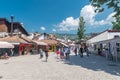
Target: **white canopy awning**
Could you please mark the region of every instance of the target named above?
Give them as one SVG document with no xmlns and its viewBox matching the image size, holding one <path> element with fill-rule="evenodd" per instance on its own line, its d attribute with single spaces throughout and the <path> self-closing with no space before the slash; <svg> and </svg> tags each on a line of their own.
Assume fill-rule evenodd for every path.
<svg viewBox="0 0 120 80">
<path fill-rule="evenodd" d="M 10 44 L 16 45 L 20 45 L 20 43 L 12 43 Z"/>
<path fill-rule="evenodd" d="M 0 48 L 14 48 L 14 45 L 10 44 L 12 43 L 4 42 L 0 42 Z"/>
</svg>

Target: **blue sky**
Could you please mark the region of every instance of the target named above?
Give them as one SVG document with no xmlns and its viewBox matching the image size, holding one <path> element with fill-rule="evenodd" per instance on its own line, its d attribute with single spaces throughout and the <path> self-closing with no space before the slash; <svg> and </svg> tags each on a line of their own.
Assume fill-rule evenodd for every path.
<svg viewBox="0 0 120 80">
<path fill-rule="evenodd" d="M 14 15 L 14 21 L 20 22 L 24 24 L 25 29 L 29 32 L 33 32 L 37 31 L 42 33 L 44 32 L 49 33 L 53 32 L 60 33 L 72 33 L 76 34 L 77 32 L 78 25 L 79 19 L 77 19 L 81 16 L 85 17 L 86 27 L 86 33 L 95 32 L 100 32 L 109 28 L 111 28 L 111 26 L 110 22 L 113 20 L 115 20 L 110 16 L 113 15 L 112 10 L 110 10 L 106 9 L 106 11 L 102 13 L 98 14 L 99 13 L 93 13 L 94 9 L 90 4 L 89 0 L 2 0 L 0 3 L 0 17 L 3 18 L 7 18 L 9 21 L 11 15 Z"/>
</svg>

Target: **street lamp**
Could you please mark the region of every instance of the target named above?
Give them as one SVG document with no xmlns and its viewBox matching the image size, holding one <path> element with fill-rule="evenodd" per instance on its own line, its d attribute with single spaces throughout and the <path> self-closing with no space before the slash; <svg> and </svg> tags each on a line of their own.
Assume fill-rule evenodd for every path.
<svg viewBox="0 0 120 80">
<path fill-rule="evenodd" d="M 12 14 L 11 19 L 11 37 L 13 34 L 13 22 L 14 16 Z"/>
</svg>

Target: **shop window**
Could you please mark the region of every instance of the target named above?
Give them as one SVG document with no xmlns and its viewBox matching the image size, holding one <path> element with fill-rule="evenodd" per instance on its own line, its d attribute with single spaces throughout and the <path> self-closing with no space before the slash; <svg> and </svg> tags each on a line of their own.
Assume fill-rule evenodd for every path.
<svg viewBox="0 0 120 80">
<path fill-rule="evenodd" d="M 50 44 L 49 46 L 49 50 L 52 50 L 52 46 Z"/>
<path fill-rule="evenodd" d="M 120 52 L 120 43 L 116 43 L 116 48 L 117 52 Z"/>
<path fill-rule="evenodd" d="M 115 35 L 114 38 L 119 38 L 119 35 Z"/>
</svg>

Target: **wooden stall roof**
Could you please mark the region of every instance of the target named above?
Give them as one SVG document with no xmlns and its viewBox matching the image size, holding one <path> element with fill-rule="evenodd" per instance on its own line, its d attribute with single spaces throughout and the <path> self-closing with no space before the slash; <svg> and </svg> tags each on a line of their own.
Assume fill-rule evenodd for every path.
<svg viewBox="0 0 120 80">
<path fill-rule="evenodd" d="M 8 36 L 4 38 L 0 38 L 0 41 L 5 41 L 11 43 L 28 43 L 28 42 L 16 35 L 17 36 Z"/>
<path fill-rule="evenodd" d="M 50 45 L 58 44 L 58 41 L 57 40 L 53 40 L 48 39 L 44 40 L 40 40 L 43 42 L 48 43 L 46 44 Z"/>
<path fill-rule="evenodd" d="M 5 24 L 0 24 L 0 32 L 7 32 L 7 28 Z"/>
<path fill-rule="evenodd" d="M 37 40 L 34 40 L 32 41 L 38 45 L 45 46 L 48 44 L 44 42 L 39 40 L 35 41 Z"/>
<path fill-rule="evenodd" d="M 26 37 L 22 37 L 21 35 L 21 39 L 22 39 L 30 43 L 31 43 L 35 42 L 33 40 Z"/>
</svg>

